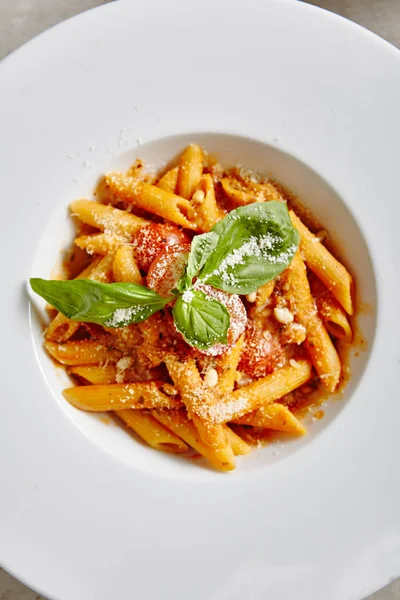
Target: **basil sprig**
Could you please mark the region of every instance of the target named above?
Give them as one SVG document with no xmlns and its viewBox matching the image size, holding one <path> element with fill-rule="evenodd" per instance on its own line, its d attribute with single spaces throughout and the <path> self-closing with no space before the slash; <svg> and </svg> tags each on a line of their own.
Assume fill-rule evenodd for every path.
<svg viewBox="0 0 400 600">
<path fill-rule="evenodd" d="M 299 234 L 292 224 L 286 205 L 282 202 L 270 201 L 266 203 L 257 203 L 237 208 L 216 224 L 210 232 L 194 237 L 185 270 L 170 298 L 162 298 L 155 292 L 143 286 L 131 283 L 119 283 L 103 284 L 91 280 L 51 281 L 40 279 L 30 279 L 32 289 L 63 314 L 73 320 L 96 323 L 110 327 L 121 327 L 144 320 L 174 300 L 173 315 L 176 327 L 190 345 L 205 350 L 218 342 L 225 343 L 230 321 L 228 310 L 220 302 L 193 288 L 193 283 L 196 278 L 207 284 L 230 293 L 249 294 L 281 273 L 290 263 L 299 246 Z"/>
<path fill-rule="evenodd" d="M 120 327 L 143 321 L 164 307 L 170 300 L 161 297 L 155 292 L 141 285 L 130 283 L 101 283 L 86 279 L 66 281 L 46 280 L 33 277 L 30 281 L 32 289 L 60 312 L 72 320 L 95 323 L 110 327 Z"/>
</svg>

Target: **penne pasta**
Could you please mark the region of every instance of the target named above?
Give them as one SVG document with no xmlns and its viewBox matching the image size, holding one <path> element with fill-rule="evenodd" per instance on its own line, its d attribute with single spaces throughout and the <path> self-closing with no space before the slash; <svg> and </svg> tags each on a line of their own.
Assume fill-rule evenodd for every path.
<svg viewBox="0 0 400 600">
<path fill-rule="evenodd" d="M 109 348 L 105 340 L 84 340 L 80 341 L 71 341 L 61 344 L 46 341 L 43 345 L 52 358 L 65 365 L 97 365 L 109 362 L 116 363 L 121 357 L 121 352 L 113 348 Z"/>
<path fill-rule="evenodd" d="M 71 387 L 63 391 L 63 395 L 68 402 L 77 408 L 88 411 L 103 412 L 129 409 L 158 408 L 164 408 L 173 409 L 181 407 L 181 402 L 177 399 L 163 393 L 159 388 L 166 382 L 156 381 L 137 383 L 100 385 L 80 386 Z"/>
<path fill-rule="evenodd" d="M 221 396 L 228 394 L 233 391 L 234 386 L 237 374 L 237 369 L 240 359 L 244 341 L 244 336 L 243 334 L 229 351 L 222 355 L 218 364 L 218 368 L 220 372 L 218 382 L 218 391 Z"/>
<path fill-rule="evenodd" d="M 62 343 L 67 341 L 77 331 L 80 326 L 80 323 L 76 321 L 73 321 L 59 312 L 52 320 L 46 329 L 44 335 L 46 340 L 51 342 Z"/>
<path fill-rule="evenodd" d="M 353 279 L 347 270 L 327 249 L 320 241 L 318 237 L 312 234 L 292 210 L 290 214 L 293 224 L 299 232 L 301 237 L 300 248 L 307 266 L 312 270 L 332 293 L 348 314 L 353 315 L 353 302 L 352 298 L 353 288 Z"/>
<path fill-rule="evenodd" d="M 78 217 L 82 222 L 97 228 L 111 235 L 114 234 L 124 237 L 130 240 L 136 231 L 149 224 L 146 220 L 130 213 L 126 211 L 85 199 L 81 199 L 71 203 L 70 208 L 73 215 Z"/>
<path fill-rule="evenodd" d="M 193 423 L 198 431 L 201 438 L 204 443 L 210 446 L 217 448 L 222 449 L 228 446 L 228 439 L 226 433 L 224 429 L 220 424 L 207 421 L 193 413 L 192 418 Z"/>
<path fill-rule="evenodd" d="M 241 455 L 245 455 L 250 454 L 252 450 L 250 446 L 236 433 L 226 424 L 224 427 L 228 440 L 228 444 L 229 443 L 235 456 Z"/>
<path fill-rule="evenodd" d="M 214 397 L 212 393 L 205 385 L 201 379 L 197 366 L 193 358 L 189 357 L 185 362 L 181 362 L 176 354 L 168 353 L 164 359 L 170 376 L 176 388 L 179 392 L 182 401 L 185 405 L 189 415 L 197 429 L 201 438 L 205 444 L 218 448 L 224 448 L 229 444 L 224 429 L 218 424 L 209 419 L 203 417 L 198 413 L 204 405 L 209 405 L 214 401 Z"/>
<path fill-rule="evenodd" d="M 115 364 L 109 364 L 100 366 L 96 365 L 88 366 L 75 366 L 69 369 L 68 373 L 71 375 L 77 376 L 84 379 L 88 382 L 92 384 L 110 384 L 116 382 L 116 378 L 117 370 Z"/>
<path fill-rule="evenodd" d="M 174 167 L 166 172 L 159 180 L 157 183 L 158 187 L 168 192 L 175 193 L 177 187 L 179 167 Z"/>
<path fill-rule="evenodd" d="M 247 414 L 239 418 L 234 420 L 234 424 L 249 425 L 273 430 L 282 431 L 296 435 L 303 435 L 307 432 L 304 427 L 294 414 L 285 406 L 277 403 L 275 403 L 268 405 L 263 405 L 255 411 Z"/>
<path fill-rule="evenodd" d="M 221 183 L 223 189 L 228 198 L 238 205 L 245 205 L 257 202 L 264 202 L 272 200 L 281 201 L 285 201 L 282 195 L 279 191 L 272 183 L 266 182 L 257 182 L 248 177 L 245 179 L 233 176 L 222 178 Z"/>
<path fill-rule="evenodd" d="M 134 257 L 133 246 L 126 244 L 119 246 L 113 262 L 113 269 L 114 281 L 119 282 L 130 282 L 138 284 L 143 284 L 143 279 Z"/>
<path fill-rule="evenodd" d="M 200 201 L 196 203 L 196 220 L 201 231 L 208 232 L 224 215 L 222 211 L 218 208 L 216 200 L 213 180 L 210 174 L 207 174 L 202 177 L 197 191 L 193 197 L 194 202 L 196 198 L 196 194 L 200 193 Z"/>
<path fill-rule="evenodd" d="M 352 329 L 345 311 L 333 295 L 317 277 L 313 276 L 310 280 L 310 286 L 312 294 L 315 299 L 318 311 L 322 318 L 328 331 L 331 335 L 348 343 L 352 342 Z"/>
<path fill-rule="evenodd" d="M 190 144 L 183 152 L 180 158 L 177 185 L 177 193 L 184 198 L 190 200 L 194 192 L 198 186 L 203 172 L 203 153 L 201 147 L 195 144 Z"/>
<path fill-rule="evenodd" d="M 186 360 L 181 361 L 178 355 L 171 352 L 164 355 L 164 361 L 170 376 L 175 386 L 179 391 L 182 401 L 185 405 L 190 417 L 198 412 L 199 407 L 205 402 L 209 404 L 212 397 L 211 393 L 206 387 L 202 381 L 194 358 L 189 356 Z"/>
<path fill-rule="evenodd" d="M 220 400 L 208 410 L 208 415 L 217 422 L 222 423 L 233 421 L 257 409 L 261 406 L 270 404 L 296 389 L 308 381 L 311 377 L 312 370 L 310 362 L 306 360 L 299 360 L 296 366 L 288 365 L 277 370 L 272 373 L 234 391 L 227 400 Z"/>
<path fill-rule="evenodd" d="M 152 413 L 157 420 L 182 439 L 190 446 L 204 457 L 217 469 L 223 471 L 230 471 L 235 469 L 235 460 L 233 451 L 229 443 L 222 449 L 216 448 L 208 445 L 203 442 L 195 426 L 188 418 L 184 410 L 173 411 L 156 410 Z"/>
<path fill-rule="evenodd" d="M 176 454 L 185 453 L 188 449 L 187 444 L 179 437 L 174 434 L 158 421 L 148 412 L 144 410 L 133 410 L 128 409 L 115 411 L 115 413 L 124 423 L 144 440 L 148 445 L 157 450 Z"/>
<path fill-rule="evenodd" d="M 230 200 L 232 200 L 235 204 L 240 205 L 245 205 L 257 202 L 257 198 L 254 192 L 248 189 L 240 182 L 236 179 L 231 177 L 226 177 L 221 180 L 223 190 Z"/>
<path fill-rule="evenodd" d="M 120 245 L 124 244 L 128 241 L 125 237 L 115 234 L 107 234 L 103 233 L 101 234 L 94 234 L 81 236 L 75 239 L 74 243 L 79 247 L 86 250 L 90 254 L 97 254 L 106 255 L 109 253 L 115 253 L 118 249 Z"/>
<path fill-rule="evenodd" d="M 191 203 L 186 199 L 156 186 L 136 181 L 122 174 L 117 173 L 113 173 L 106 176 L 108 185 L 115 194 L 122 200 L 128 203 L 151 212 L 170 221 L 189 229 L 195 229 L 197 228 Z"/>
<path fill-rule="evenodd" d="M 90 272 L 85 275 L 82 272 L 77 278 L 81 279 L 86 278 L 103 283 L 107 283 L 111 281 L 112 277 L 113 257 L 112 253 L 103 257 L 98 257 L 98 260 L 94 259 L 93 263 L 95 263 Z"/>
<path fill-rule="evenodd" d="M 341 374 L 341 363 L 337 352 L 317 312 L 311 293 L 305 265 L 298 251 L 291 264 L 284 274 L 286 296 L 299 323 L 306 328 L 306 338 L 305 345 L 315 368 L 325 387 L 332 392 L 337 388 Z"/>
<path fill-rule="evenodd" d="M 93 258 L 92 259 L 89 265 L 88 265 L 81 271 L 79 273 L 75 278 L 76 279 L 85 279 L 90 278 L 95 271 L 102 260 L 102 256 L 98 256 Z"/>
</svg>

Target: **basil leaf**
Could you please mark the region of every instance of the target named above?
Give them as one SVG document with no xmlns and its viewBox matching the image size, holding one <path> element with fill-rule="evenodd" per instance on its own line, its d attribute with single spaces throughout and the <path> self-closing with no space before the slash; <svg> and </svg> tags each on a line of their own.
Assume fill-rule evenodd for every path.
<svg viewBox="0 0 400 600">
<path fill-rule="evenodd" d="M 189 290 L 192 284 L 192 278 L 189 277 L 187 269 L 187 265 L 184 271 L 177 284 L 176 293 L 177 291 L 179 295 L 183 293 L 187 290 Z M 174 291 L 173 289 L 172 294 Z"/>
<path fill-rule="evenodd" d="M 86 279 L 66 281 L 45 280 L 38 278 L 32 278 L 30 283 L 33 290 L 61 313 L 73 320 L 84 322 L 90 322 L 111 327 L 121 327 L 144 320 L 165 306 L 169 299 L 162 298 L 155 292 L 141 285 L 130 283 L 115 283 L 105 284 Z"/>
<path fill-rule="evenodd" d="M 271 201 L 264 203 L 255 203 L 235 209 L 213 227 L 212 231 L 219 236 L 217 246 L 206 261 L 198 278 L 217 288 L 228 292 L 240 294 L 247 294 L 252 292 L 281 273 L 290 263 L 298 248 L 299 242 L 299 234 L 293 226 L 285 203 L 276 201 Z"/>
<path fill-rule="evenodd" d="M 177 329 L 189 344 L 203 350 L 207 349 L 218 342 L 226 343 L 227 339 L 227 333 L 230 323 L 230 317 L 228 311 L 221 303 L 216 300 L 206 296 L 203 292 L 190 290 L 179 297 L 174 306 L 173 311 L 174 321 Z"/>
<path fill-rule="evenodd" d="M 178 283 L 178 289 L 182 294 L 185 290 L 189 290 L 192 284 L 193 278 L 197 275 L 216 246 L 218 242 L 218 235 L 213 232 L 208 232 L 194 237 L 191 244 L 191 248 L 188 259 L 188 263 L 184 273 Z"/>
<path fill-rule="evenodd" d="M 211 254 L 214 250 L 218 243 L 219 239 L 218 235 L 215 232 L 211 231 L 210 232 L 195 236 L 192 241 L 191 248 L 188 260 L 187 272 L 191 280 L 196 276 L 204 265 Z"/>
</svg>

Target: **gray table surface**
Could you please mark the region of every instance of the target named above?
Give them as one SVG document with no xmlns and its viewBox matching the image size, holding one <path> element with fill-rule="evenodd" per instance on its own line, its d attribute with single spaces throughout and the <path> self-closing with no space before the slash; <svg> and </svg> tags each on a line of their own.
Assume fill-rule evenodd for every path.
<svg viewBox="0 0 400 600">
<path fill-rule="evenodd" d="M 110 0 L 0 0 L 0 60 L 23 43 L 54 24 L 90 8 L 106 3 Z M 400 0 L 309 0 L 309 3 L 319 6 L 342 15 L 360 24 L 381 36 L 400 48 Z M 29 589 L 0 568 L 0 600 L 42 600 L 42 597 Z M 400 600 L 400 579 L 371 596 L 368 600 Z"/>
</svg>

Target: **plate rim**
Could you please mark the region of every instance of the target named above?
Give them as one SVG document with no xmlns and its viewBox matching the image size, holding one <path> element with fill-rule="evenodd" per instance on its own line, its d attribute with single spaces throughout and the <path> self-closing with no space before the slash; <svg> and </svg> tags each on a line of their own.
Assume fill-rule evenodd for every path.
<svg viewBox="0 0 400 600">
<path fill-rule="evenodd" d="M 83 15 L 97 11 L 103 8 L 106 10 L 118 10 L 118 4 L 128 4 L 127 0 L 120 0 L 120 3 L 112 3 L 99 6 L 88 10 L 82 13 L 55 25 L 35 38 L 27 42 L 4 59 L 0 64 L 0 73 L 5 64 L 10 64 L 10 60 L 14 60 L 16 56 L 26 51 L 25 49 L 32 44 L 36 44 L 38 39 L 46 36 L 48 32 L 59 28 L 70 27 L 70 22 L 77 20 L 82 19 Z M 312 5 L 304 4 L 304 9 L 318 12 L 321 11 L 329 14 L 331 18 L 341 21 L 345 21 L 353 27 L 369 34 L 376 40 L 380 40 L 384 45 L 389 47 L 394 50 L 398 58 L 400 58 L 400 54 L 398 50 L 388 42 L 363 27 L 356 24 L 327 10 Z M 18 572 L 13 570 L 12 566 L 9 567 L 6 562 L 3 561 L 8 572 L 16 576 L 16 577 L 31 587 L 33 586 L 28 582 L 26 583 L 23 577 Z M 281 0 L 269 0 L 269 4 L 278 4 Z M 285 4 L 292 4 L 294 0 L 284 0 Z M 41 590 L 39 586 L 34 585 L 35 589 Z M 46 592 L 39 591 L 43 594 L 46 595 Z M 372 589 L 370 593 L 376 590 Z"/>
</svg>

